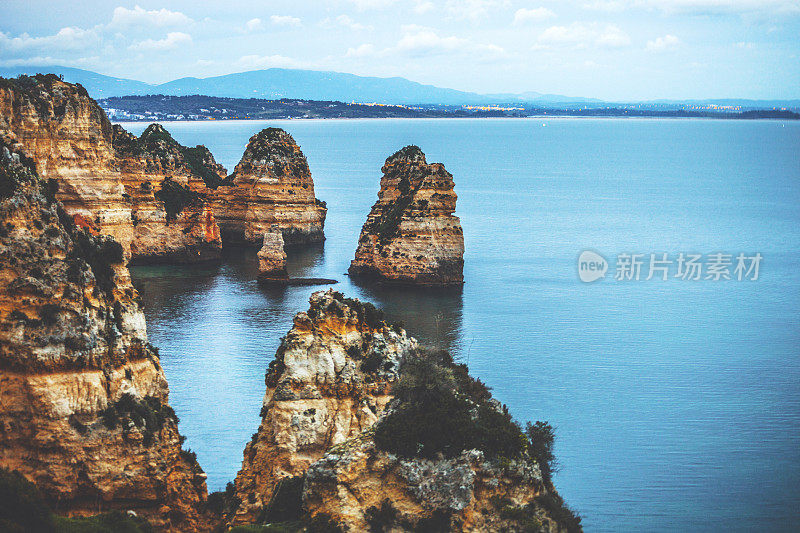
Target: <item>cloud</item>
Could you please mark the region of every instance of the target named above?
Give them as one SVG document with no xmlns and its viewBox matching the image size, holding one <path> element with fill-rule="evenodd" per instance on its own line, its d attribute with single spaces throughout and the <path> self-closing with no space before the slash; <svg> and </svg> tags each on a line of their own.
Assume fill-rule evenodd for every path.
<svg viewBox="0 0 800 533">
<path fill-rule="evenodd" d="M 61 29 L 54 35 L 38 37 L 33 37 L 25 32 L 17 37 L 12 37 L 0 31 L 0 50 L 5 50 L 17 52 L 39 50 L 76 50 L 95 45 L 99 40 L 99 35 L 93 30 L 87 30 L 75 27 L 66 27 Z"/>
<path fill-rule="evenodd" d="M 344 57 L 367 57 L 376 55 L 376 50 L 373 44 L 363 44 L 355 48 L 349 47 Z"/>
<path fill-rule="evenodd" d="M 631 43 L 630 37 L 618 27 L 612 24 L 602 25 L 595 23 L 587 23 L 575 22 L 568 26 L 552 26 L 543 31 L 539 36 L 534 49 L 545 49 L 561 47 L 583 49 L 595 47 L 606 48 L 617 48 L 627 46 Z"/>
<path fill-rule="evenodd" d="M 265 27 L 263 25 L 263 21 L 259 18 L 255 18 L 248 20 L 245 24 L 244 32 L 249 33 L 260 31 Z"/>
<path fill-rule="evenodd" d="M 239 58 L 235 63 L 237 67 L 245 69 L 259 69 L 275 67 L 295 67 L 300 66 L 299 62 L 292 58 L 276 54 L 277 55 L 246 55 Z"/>
<path fill-rule="evenodd" d="M 413 11 L 417 14 L 424 14 L 429 12 L 435 8 L 434 4 L 429 1 L 420 1 L 418 0 L 414 6 Z"/>
<path fill-rule="evenodd" d="M 114 28 L 136 25 L 175 26 L 187 25 L 193 22 L 191 18 L 180 12 L 164 9 L 148 11 L 137 5 L 132 9 L 128 9 L 124 7 L 119 7 L 115 8 L 109 27 Z"/>
<path fill-rule="evenodd" d="M 489 16 L 492 11 L 508 5 L 507 0 L 446 0 L 445 9 L 452 17 L 457 18 L 468 19 L 476 22 Z"/>
<path fill-rule="evenodd" d="M 272 24 L 278 26 L 288 26 L 297 27 L 301 26 L 301 19 L 291 16 L 273 15 L 269 18 Z"/>
<path fill-rule="evenodd" d="M 347 15 L 340 15 L 336 18 L 336 22 L 340 25 L 348 28 L 354 31 L 372 30 L 374 28 L 371 26 L 366 26 L 355 21 Z"/>
<path fill-rule="evenodd" d="M 361 11 L 372 9 L 376 9 L 383 8 L 387 7 L 396 2 L 396 0 L 350 0 L 351 3 L 354 4 L 357 9 Z"/>
<path fill-rule="evenodd" d="M 681 40 L 676 36 L 669 34 L 649 41 L 646 43 L 646 50 L 656 52 L 672 50 L 680 46 Z"/>
<path fill-rule="evenodd" d="M 413 25 L 407 25 L 402 28 L 406 33 L 400 39 L 393 48 L 385 50 L 386 53 L 396 52 L 414 56 L 426 56 L 444 54 L 470 54 L 484 56 L 497 56 L 506 53 L 503 48 L 494 44 L 479 44 L 466 39 L 454 36 L 440 36 L 434 29 Z"/>
<path fill-rule="evenodd" d="M 133 44 L 129 47 L 130 50 L 141 51 L 161 51 L 170 50 L 182 45 L 186 45 L 192 43 L 192 38 L 189 34 L 181 32 L 171 32 L 163 39 L 157 40 L 149 39 Z"/>
<path fill-rule="evenodd" d="M 735 14 L 754 13 L 779 15 L 784 14 L 800 14 L 800 3 L 796 0 L 594 0 L 583 4 L 583 8 L 607 11 L 620 11 L 625 9 L 640 8 L 658 10 L 668 14 Z"/>
<path fill-rule="evenodd" d="M 528 9 L 522 8 L 517 10 L 514 15 L 514 24 L 518 25 L 533 22 L 538 22 L 552 18 L 556 16 L 552 10 L 544 7 L 540 7 L 538 8 Z"/>
</svg>

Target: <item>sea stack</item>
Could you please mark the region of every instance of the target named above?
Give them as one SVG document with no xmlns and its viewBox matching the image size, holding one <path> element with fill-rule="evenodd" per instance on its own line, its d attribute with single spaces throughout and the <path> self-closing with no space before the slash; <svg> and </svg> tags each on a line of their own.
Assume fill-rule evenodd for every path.
<svg viewBox="0 0 800 533">
<path fill-rule="evenodd" d="M 327 210 L 324 203 L 315 198 L 314 185 L 307 160 L 291 135 L 279 128 L 268 128 L 251 137 L 242 158 L 229 179 L 230 183 L 219 187 L 217 191 L 216 213 L 224 242 L 260 246 L 265 232 L 273 225 L 277 225 L 281 230 L 285 244 L 304 244 L 324 241 L 323 229 Z"/>
<path fill-rule="evenodd" d="M 349 268 L 349 275 L 391 282 L 421 285 L 457 285 L 463 283 L 463 264 L 464 240 L 459 218 L 454 215 L 457 197 L 454 188 L 453 176 L 439 163 L 428 164 L 422 151 L 416 146 L 407 146 L 388 158 L 383 167 L 378 200 L 373 206 L 361 231 L 355 257 Z"/>
<path fill-rule="evenodd" d="M 240 502 L 232 521 L 238 524 L 251 523 L 264 513 L 279 482 L 302 475 L 311 464 L 323 456 L 329 448 L 357 435 L 372 425 L 391 398 L 391 386 L 397 378 L 400 360 L 418 344 L 400 328 L 387 325 L 381 312 L 370 304 L 347 298 L 335 291 L 317 292 L 310 297 L 310 310 L 296 314 L 292 328 L 283 340 L 266 374 L 267 388 L 261 413 L 262 420 L 257 432 L 245 448 L 242 468 L 235 480 L 236 501 Z"/>
<path fill-rule="evenodd" d="M 178 263 L 220 259 L 222 245 L 220 231 L 210 204 L 209 196 L 213 195 L 213 189 L 223 183 L 227 174 L 226 169 L 217 163 L 208 149 L 202 145 L 191 148 L 183 146 L 173 139 L 169 132 L 159 124 L 152 124 L 137 138 L 118 125 L 113 125 L 113 144 L 116 151 L 123 184 L 132 204 L 131 218 L 134 236 L 131 245 L 133 260 L 142 263 L 169 262 Z"/>
<path fill-rule="evenodd" d="M 289 281 L 286 264 L 287 256 L 284 249 L 284 243 L 281 230 L 276 226 L 274 226 L 264 233 L 263 240 L 263 244 L 257 255 L 259 262 L 259 280 L 264 281 Z"/>
<path fill-rule="evenodd" d="M 191 453 L 182 450 L 176 415 L 168 404 L 168 386 L 155 349 L 148 344 L 144 318 L 124 260 L 123 247 L 111 237 L 92 234 L 74 224 L 45 182 L 37 177 L 32 160 L 13 136 L 0 133 L 0 372 L 0 467 L 16 470 L 36 485 L 48 502 L 59 514 L 86 515 L 114 509 L 132 510 L 148 519 L 160 530 L 193 531 L 211 529 L 207 520 L 199 518 L 207 496 L 205 476 Z"/>
</svg>

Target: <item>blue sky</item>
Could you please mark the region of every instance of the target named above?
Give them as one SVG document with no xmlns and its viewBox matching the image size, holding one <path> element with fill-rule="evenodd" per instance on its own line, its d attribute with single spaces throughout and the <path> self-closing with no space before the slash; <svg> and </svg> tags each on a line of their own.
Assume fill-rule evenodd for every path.
<svg viewBox="0 0 800 533">
<path fill-rule="evenodd" d="M 89 0 L 78 2 L 4 0 L 0 25 L 0 66 L 59 64 L 150 82 L 161 82 L 184 76 L 208 76 L 272 67 L 303 68 L 379 76 L 400 76 L 424 83 L 483 93 L 531 91 L 618 100 L 742 97 L 787 99 L 800 97 L 800 0 L 588 0 L 566 1 L 462 0 L 334 0 L 314 2 L 282 1 L 261 2 L 233 0 L 210 3 L 191 1 L 120 3 Z"/>
</svg>

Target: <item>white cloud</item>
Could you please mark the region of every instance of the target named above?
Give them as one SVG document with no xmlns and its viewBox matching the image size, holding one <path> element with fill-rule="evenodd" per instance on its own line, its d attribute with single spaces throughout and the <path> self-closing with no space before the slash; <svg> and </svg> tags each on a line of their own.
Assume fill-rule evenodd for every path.
<svg viewBox="0 0 800 533">
<path fill-rule="evenodd" d="M 528 9 L 522 8 L 517 10 L 514 15 L 514 24 L 522 24 L 532 22 L 538 22 L 552 18 L 556 16 L 552 10 L 543 7 Z"/>
<path fill-rule="evenodd" d="M 396 2 L 396 0 L 350 0 L 351 3 L 355 5 L 357 9 L 363 11 L 363 10 L 385 8 Z"/>
<path fill-rule="evenodd" d="M 249 33 L 254 32 L 260 31 L 264 28 L 263 21 L 259 18 L 254 18 L 247 21 L 245 25 L 245 32 Z"/>
<path fill-rule="evenodd" d="M 735 47 L 741 49 L 745 49 L 749 50 L 755 48 L 755 43 L 751 42 L 747 42 L 741 41 L 743 42 L 739 42 L 735 43 Z"/>
<path fill-rule="evenodd" d="M 435 8 L 434 4 L 429 1 L 420 1 L 418 0 L 414 6 L 413 11 L 417 14 L 424 14 L 429 12 Z"/>
<path fill-rule="evenodd" d="M 594 0 L 583 4 L 583 8 L 607 11 L 620 11 L 624 9 L 637 8 L 655 9 L 667 13 L 704 14 L 745 13 L 778 14 L 800 13 L 800 3 L 796 0 Z"/>
<path fill-rule="evenodd" d="M 291 16 L 276 15 L 272 15 L 270 18 L 271 24 L 279 26 L 288 26 L 297 27 L 301 26 L 301 19 Z"/>
<path fill-rule="evenodd" d="M 646 50 L 656 52 L 672 50 L 680 46 L 681 40 L 676 36 L 669 34 L 649 41 L 646 43 Z"/>
<path fill-rule="evenodd" d="M 246 55 L 239 58 L 235 63 L 237 67 L 245 69 L 258 69 L 274 67 L 295 67 L 300 66 L 298 62 L 292 58 L 275 54 L 277 55 Z"/>
<path fill-rule="evenodd" d="M 349 47 L 344 57 L 367 57 L 376 55 L 376 51 L 374 45 L 370 44 L 363 44 L 355 48 Z"/>
<path fill-rule="evenodd" d="M 612 24 L 602 25 L 595 23 L 587 23 L 575 22 L 567 26 L 552 26 L 543 31 L 539 36 L 534 49 L 542 49 L 560 47 L 567 47 L 583 49 L 595 47 L 610 48 L 617 48 L 626 46 L 631 43 L 630 37 L 618 27 Z"/>
<path fill-rule="evenodd" d="M 340 15 L 336 18 L 336 22 L 340 25 L 348 28 L 354 31 L 372 30 L 374 28 L 371 26 L 366 26 L 353 20 L 352 18 L 346 15 Z"/>
<path fill-rule="evenodd" d="M 471 20 L 476 22 L 489 16 L 491 12 L 508 5 L 508 0 L 447 0 L 445 7 L 446 11 L 454 18 L 462 18 Z"/>
<path fill-rule="evenodd" d="M 38 37 L 33 37 L 26 33 L 24 33 L 16 37 L 12 37 L 0 31 L 0 49 L 12 51 L 43 50 L 73 50 L 82 49 L 93 45 L 97 43 L 99 39 L 98 34 L 93 30 L 87 30 L 75 27 L 66 27 L 61 29 L 54 35 Z"/>
<path fill-rule="evenodd" d="M 462 53 L 485 56 L 495 56 L 504 54 L 505 50 L 500 46 L 493 44 L 478 44 L 466 39 L 454 36 L 440 36 L 434 29 L 413 25 L 408 25 L 401 28 L 406 32 L 392 49 L 388 49 L 383 52 L 397 52 L 415 56 Z"/>
<path fill-rule="evenodd" d="M 186 25 L 192 22 L 192 19 L 180 12 L 164 9 L 148 11 L 137 5 L 132 10 L 124 7 L 118 7 L 114 10 L 111 22 L 108 26 L 112 28 L 136 25 L 175 26 Z"/>
<path fill-rule="evenodd" d="M 170 50 L 182 45 L 186 45 L 192 42 L 192 38 L 189 34 L 181 32 L 169 32 L 165 38 L 160 40 L 148 39 L 131 45 L 128 49 L 139 51 L 161 51 Z"/>
</svg>

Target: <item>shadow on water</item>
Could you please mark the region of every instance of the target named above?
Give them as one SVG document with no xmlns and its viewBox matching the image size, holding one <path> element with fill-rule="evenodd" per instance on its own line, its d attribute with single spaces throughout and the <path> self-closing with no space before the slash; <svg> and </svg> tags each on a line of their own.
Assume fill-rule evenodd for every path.
<svg viewBox="0 0 800 533">
<path fill-rule="evenodd" d="M 376 306 L 384 311 L 390 321 L 402 323 L 403 327 L 422 344 L 435 348 L 447 350 L 455 357 L 465 357 L 462 335 L 463 323 L 463 290 L 461 286 L 444 288 L 403 286 L 362 281 L 353 278 L 349 281 L 359 289 L 365 299 L 372 301 Z"/>
</svg>

